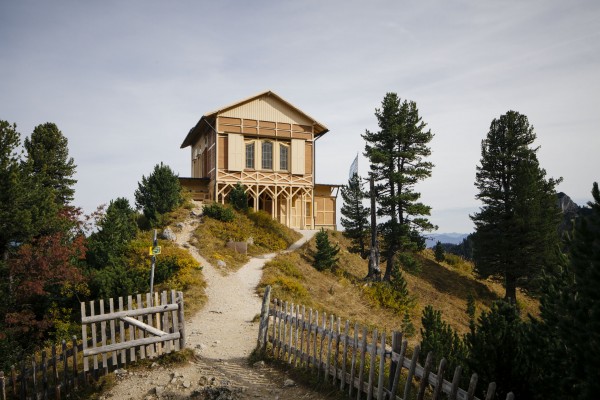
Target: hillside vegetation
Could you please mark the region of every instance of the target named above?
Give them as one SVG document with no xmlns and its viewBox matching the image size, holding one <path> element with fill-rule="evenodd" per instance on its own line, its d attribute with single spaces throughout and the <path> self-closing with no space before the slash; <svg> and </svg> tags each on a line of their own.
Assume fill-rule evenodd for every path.
<svg viewBox="0 0 600 400">
<path fill-rule="evenodd" d="M 249 210 L 245 212 L 235 211 L 227 206 L 223 206 L 234 218 L 230 221 L 222 221 L 205 215 L 194 233 L 193 245 L 198 248 L 199 252 L 215 267 L 219 266 L 219 261 L 225 262 L 224 271 L 235 271 L 242 266 L 252 257 L 285 249 L 301 237 L 299 233 L 273 220 L 270 215 L 262 211 L 256 212 Z M 226 243 L 230 240 L 236 242 L 248 242 L 248 254 L 242 254 L 226 247 Z"/>
<path fill-rule="evenodd" d="M 330 239 L 340 247 L 338 268 L 333 272 L 319 272 L 312 265 L 313 257 L 316 250 L 314 239 L 294 253 L 281 254 L 265 265 L 262 279 L 259 286 L 259 293 L 263 293 L 267 285 L 272 286 L 272 298 L 304 305 L 308 307 L 374 328 L 385 329 L 389 332 L 402 329 L 408 323 L 404 318 L 404 313 L 382 305 L 375 295 L 371 284 L 364 281 L 367 270 L 367 261 L 348 250 L 353 245 L 339 232 L 330 232 Z M 474 296 L 478 315 L 482 310 L 489 310 L 493 301 L 502 299 L 503 288 L 500 283 L 489 280 L 482 281 L 475 278 L 472 264 L 459 258 L 448 258 L 449 262 L 436 263 L 432 250 L 426 250 L 414 256 L 421 268 L 403 273 L 413 305 L 407 310 L 410 320 L 417 332 L 410 340 L 415 343 L 419 340 L 418 333 L 421 326 L 421 314 L 426 305 L 430 305 L 435 309 L 441 310 L 444 318 L 459 334 L 468 332 L 469 317 L 466 312 L 468 294 Z M 536 316 L 539 312 L 539 302 L 520 292 L 519 302 L 524 315 L 530 313 Z"/>
</svg>

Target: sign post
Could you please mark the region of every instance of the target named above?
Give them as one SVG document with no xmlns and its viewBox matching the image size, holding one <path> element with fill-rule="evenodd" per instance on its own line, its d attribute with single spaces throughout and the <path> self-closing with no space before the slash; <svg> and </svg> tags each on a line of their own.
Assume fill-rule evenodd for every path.
<svg viewBox="0 0 600 400">
<path fill-rule="evenodd" d="M 150 286 L 151 302 L 150 306 L 152 306 L 153 301 L 154 297 L 153 286 L 155 268 L 156 260 L 156 255 L 161 254 L 161 249 L 159 245 L 158 247 L 157 236 L 157 231 L 155 228 L 154 232 L 153 245 L 150 249 L 149 253 L 152 257 L 151 267 Z"/>
</svg>

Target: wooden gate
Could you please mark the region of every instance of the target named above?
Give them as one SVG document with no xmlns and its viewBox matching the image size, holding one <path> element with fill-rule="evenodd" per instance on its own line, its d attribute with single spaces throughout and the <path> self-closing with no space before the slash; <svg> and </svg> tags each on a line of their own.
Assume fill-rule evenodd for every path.
<svg viewBox="0 0 600 400">
<path fill-rule="evenodd" d="M 116 305 L 114 299 L 109 299 L 107 305 L 103 300 L 99 300 L 97 309 L 94 300 L 87 304 L 81 302 L 83 355 L 84 373 L 90 370 L 89 361 L 92 357 L 94 372 L 101 368 L 106 372 L 118 365 L 124 365 L 137 359 L 153 358 L 162 354 L 180 350 L 185 347 L 185 325 L 182 292 L 169 291 L 163 291 L 159 297 L 159 293 L 140 295 L 134 296 L 128 296 L 125 304 L 123 297 L 119 297 Z M 88 331 L 90 335 L 88 340 Z"/>
</svg>

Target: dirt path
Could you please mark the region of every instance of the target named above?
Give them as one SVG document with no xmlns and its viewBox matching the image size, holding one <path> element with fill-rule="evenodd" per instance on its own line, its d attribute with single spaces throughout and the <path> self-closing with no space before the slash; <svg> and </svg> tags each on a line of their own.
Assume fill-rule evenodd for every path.
<svg viewBox="0 0 600 400">
<path fill-rule="evenodd" d="M 186 399 L 192 397 L 202 399 L 244 399 L 257 398 L 276 399 L 297 398 L 324 399 L 325 397 L 297 385 L 280 372 L 262 364 L 252 367 L 248 366 L 246 359 L 256 344 L 259 324 L 251 322 L 255 315 L 260 312 L 261 298 L 255 294 L 255 289 L 260 280 L 264 263 L 274 257 L 276 253 L 264 255 L 259 258 L 253 258 L 237 272 L 224 275 L 204 259 L 189 242 L 199 219 L 192 216 L 181 225 L 176 241 L 179 245 L 187 248 L 195 259 L 203 266 L 203 271 L 207 284 L 206 292 L 208 297 L 206 306 L 194 316 L 187 316 L 186 321 L 187 346 L 195 350 L 196 357 L 193 362 L 175 369 L 168 369 L 155 365 L 148 369 L 131 373 L 122 371 L 116 376 L 121 382 L 101 397 L 105 398 L 128 399 Z M 295 250 L 314 235 L 315 231 L 302 231 L 303 237 L 288 250 Z M 199 214 L 200 209 L 198 204 L 193 214 Z"/>
</svg>

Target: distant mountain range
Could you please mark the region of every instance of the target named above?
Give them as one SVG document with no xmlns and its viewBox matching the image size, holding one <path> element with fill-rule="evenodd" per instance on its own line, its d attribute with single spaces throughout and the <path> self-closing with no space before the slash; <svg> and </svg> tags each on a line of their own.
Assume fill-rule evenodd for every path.
<svg viewBox="0 0 600 400">
<path fill-rule="evenodd" d="M 427 248 L 435 246 L 436 242 L 439 241 L 442 243 L 460 244 L 464 238 L 468 237 L 468 233 L 436 233 L 432 234 L 426 234 L 426 244 Z"/>
</svg>

